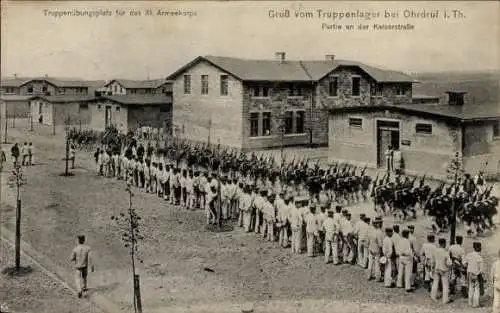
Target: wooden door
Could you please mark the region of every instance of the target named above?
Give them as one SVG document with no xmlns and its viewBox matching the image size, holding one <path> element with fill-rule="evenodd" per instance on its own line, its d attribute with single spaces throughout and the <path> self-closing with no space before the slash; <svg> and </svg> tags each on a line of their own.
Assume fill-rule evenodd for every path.
<svg viewBox="0 0 500 313">
<path fill-rule="evenodd" d="M 105 126 L 106 128 L 110 126 L 111 124 L 111 106 L 106 106 L 105 111 Z"/>
<path fill-rule="evenodd" d="M 381 167 L 385 167 L 385 153 L 389 145 L 391 145 L 392 139 L 392 132 L 391 130 L 381 129 L 379 128 L 377 133 L 377 137 L 378 145 L 377 143 L 378 161 L 378 166 Z"/>
</svg>

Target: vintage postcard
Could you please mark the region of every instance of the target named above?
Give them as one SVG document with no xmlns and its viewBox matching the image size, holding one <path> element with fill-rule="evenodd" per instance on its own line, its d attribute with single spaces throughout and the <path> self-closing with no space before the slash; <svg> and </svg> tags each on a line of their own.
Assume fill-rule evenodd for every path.
<svg viewBox="0 0 500 313">
<path fill-rule="evenodd" d="M 0 313 L 35 312 L 39 313 L 306 312 L 456 312 L 500 312 L 500 237 L 497 212 L 500 193 L 500 3 L 493 1 L 1 1 L 0 168 Z"/>
</svg>

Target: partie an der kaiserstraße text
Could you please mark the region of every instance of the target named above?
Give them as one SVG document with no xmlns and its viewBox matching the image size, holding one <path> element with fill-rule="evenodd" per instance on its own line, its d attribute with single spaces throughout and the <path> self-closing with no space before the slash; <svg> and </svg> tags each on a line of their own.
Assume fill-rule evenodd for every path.
<svg viewBox="0 0 500 313">
<path fill-rule="evenodd" d="M 268 9 L 267 14 L 269 19 L 278 20 L 288 20 L 293 19 L 298 20 L 317 21 L 323 31 L 329 31 L 413 31 L 420 20 L 445 20 L 449 21 L 466 19 L 466 15 L 462 10 L 456 9 L 451 9 L 443 10 L 437 9 L 431 10 L 425 9 L 395 9 L 373 10 L 356 10 L 300 9 L 296 10 L 288 9 Z"/>
</svg>

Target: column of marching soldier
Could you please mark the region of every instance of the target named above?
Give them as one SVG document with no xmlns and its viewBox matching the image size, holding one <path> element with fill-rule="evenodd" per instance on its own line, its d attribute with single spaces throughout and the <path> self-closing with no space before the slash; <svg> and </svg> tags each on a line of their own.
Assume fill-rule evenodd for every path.
<svg viewBox="0 0 500 313">
<path fill-rule="evenodd" d="M 466 253 L 463 247 L 463 237 L 457 236 L 455 244 L 447 247 L 446 239 L 429 234 L 426 242 L 419 247 L 414 235 L 415 227 L 410 224 L 405 230 L 398 225 L 384 227 L 381 215 L 372 219 L 363 213 L 354 224 L 351 214 L 341 206 L 367 196 L 368 185 L 372 183 L 362 170 L 359 175 L 349 166 L 331 168 L 326 171 L 316 166 L 312 169 L 308 167 L 308 160 L 278 164 L 272 160 L 238 154 L 233 151 L 216 149 L 208 146 L 192 146 L 184 142 L 174 142 L 162 149 L 133 144 L 119 151 L 98 150 L 95 155 L 99 175 L 122 179 L 173 204 L 189 209 L 200 208 L 206 211 L 207 224 L 215 224 L 220 220 L 233 220 L 247 232 L 254 232 L 284 248 L 291 247 L 292 253 L 300 254 L 305 249 L 308 256 L 313 257 L 318 253 L 323 254 L 325 263 L 358 265 L 366 271 L 367 279 L 382 282 L 386 288 L 400 287 L 410 292 L 421 284 L 430 291 L 431 298 L 436 300 L 440 292 L 444 303 L 450 302 L 450 292 L 468 296 L 470 306 L 479 307 L 479 298 L 484 292 L 484 264 L 481 255 L 481 243 L 473 242 L 473 252 Z M 334 174 L 333 182 L 315 179 Z M 219 215 L 219 202 L 222 209 Z"/>
</svg>

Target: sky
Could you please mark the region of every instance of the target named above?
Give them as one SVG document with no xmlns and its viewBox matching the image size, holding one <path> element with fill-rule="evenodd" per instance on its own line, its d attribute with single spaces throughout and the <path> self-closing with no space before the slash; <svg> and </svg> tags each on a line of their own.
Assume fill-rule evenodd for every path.
<svg viewBox="0 0 500 313">
<path fill-rule="evenodd" d="M 495 1 L 481 2 L 451 1 L 447 2 L 399 2 L 391 1 L 351 2 L 333 1 L 311 2 L 245 2 L 206 2 L 202 1 L 166 2 L 154 1 L 99 2 L 95 1 L 17 2 L 2 1 L 1 38 L 1 76 L 34 76 L 75 77 L 87 79 L 109 79 L 118 78 L 141 79 L 165 77 L 199 55 L 217 55 L 258 59 L 273 59 L 276 51 L 285 51 L 287 59 L 323 59 L 325 54 L 334 54 L 337 58 L 359 61 L 376 66 L 407 72 L 500 70 L 500 3 Z M 101 10 L 108 10 L 113 16 L 68 16 L 56 17 L 46 12 L 70 10 Z M 370 20 L 354 17 L 320 17 L 317 10 L 340 13 L 350 12 L 373 13 L 381 15 Z M 373 24 L 412 24 L 414 30 L 373 30 Z M 196 13 L 196 16 L 156 16 L 158 9 Z M 422 17 L 404 17 L 405 13 L 435 12 L 439 12 L 438 18 Z M 270 18 L 270 10 L 290 13 L 290 17 Z M 314 13 L 312 18 L 294 18 L 295 11 Z M 452 19 L 452 10 L 460 10 L 465 17 Z M 325 29 L 325 25 L 343 25 L 341 30 Z M 387 12 L 400 14 L 398 18 L 385 18 Z M 357 30 L 359 24 L 368 25 L 368 30 Z M 141 16 L 130 16 L 130 10 L 141 12 Z M 153 16 L 145 16 L 146 9 L 152 9 Z M 122 10 L 126 13 L 120 17 L 115 10 Z M 346 30 L 346 25 L 353 25 L 355 30 Z M 451 18 L 444 18 L 445 10 Z"/>
</svg>

